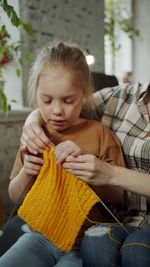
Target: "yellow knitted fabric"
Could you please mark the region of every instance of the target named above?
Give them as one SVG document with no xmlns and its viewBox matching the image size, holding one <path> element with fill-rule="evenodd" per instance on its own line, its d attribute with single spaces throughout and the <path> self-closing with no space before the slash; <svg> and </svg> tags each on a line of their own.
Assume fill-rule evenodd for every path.
<svg viewBox="0 0 150 267">
<path fill-rule="evenodd" d="M 26 196 L 22 205 L 18 210 L 18 214 L 21 218 L 27 222 L 30 227 L 42 234 L 52 242 L 60 249 L 66 252 L 69 252 L 74 244 L 79 231 L 87 215 L 94 204 L 99 201 L 98 197 L 94 192 L 86 183 L 72 175 L 63 168 L 55 164 L 54 149 L 52 146 L 49 152 L 44 151 L 44 163 L 38 176 L 34 184 L 31 189 Z"/>
</svg>

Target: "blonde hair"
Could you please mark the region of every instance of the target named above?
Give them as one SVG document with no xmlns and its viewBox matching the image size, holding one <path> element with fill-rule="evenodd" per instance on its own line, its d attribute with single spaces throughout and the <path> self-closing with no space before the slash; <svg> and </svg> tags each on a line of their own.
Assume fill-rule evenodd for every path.
<svg viewBox="0 0 150 267">
<path fill-rule="evenodd" d="M 34 107 L 38 106 L 37 105 L 37 92 L 39 76 L 45 67 L 50 65 L 55 66 L 61 65 L 66 68 L 70 72 L 71 72 L 73 76 L 73 80 L 74 84 L 78 86 L 82 89 L 85 96 L 87 100 L 81 111 L 81 117 L 86 118 L 92 118 L 94 115 L 94 103 L 92 95 L 94 91 L 93 81 L 91 73 L 84 54 L 80 48 L 75 45 L 72 45 L 61 42 L 56 42 L 54 43 L 50 43 L 39 52 L 36 58 L 30 71 L 29 81 L 28 85 L 29 91 L 28 89 L 29 95 L 28 93 L 29 99 L 29 104 Z"/>
</svg>

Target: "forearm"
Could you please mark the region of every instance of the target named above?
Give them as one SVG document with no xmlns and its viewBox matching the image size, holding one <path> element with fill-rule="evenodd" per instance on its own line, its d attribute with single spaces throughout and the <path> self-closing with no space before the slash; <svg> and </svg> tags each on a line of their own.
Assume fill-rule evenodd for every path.
<svg viewBox="0 0 150 267">
<path fill-rule="evenodd" d="M 116 166 L 112 166 L 112 169 L 110 175 L 110 182 L 108 182 L 112 185 L 115 185 L 130 191 L 144 195 L 148 197 L 150 197 L 150 175 L 131 170 L 129 169 Z"/>
<path fill-rule="evenodd" d="M 92 185 L 99 186 L 107 186 L 107 188 L 111 186 L 115 186 L 114 188 L 116 191 L 115 187 L 121 188 L 125 190 L 127 190 L 144 195 L 148 197 L 150 197 L 150 175 L 131 170 L 126 168 L 117 166 L 111 165 L 101 160 L 100 160 L 94 156 L 89 154 L 90 155 L 80 155 L 79 157 L 75 158 L 71 157 L 70 159 L 68 156 L 67 162 L 64 163 L 63 166 L 65 168 L 75 176 Z M 108 194 L 113 194 L 112 198 L 113 197 L 115 197 L 115 191 L 111 190 L 113 191 Z"/>
<path fill-rule="evenodd" d="M 24 166 L 20 171 L 18 175 L 13 179 L 10 182 L 8 189 L 9 196 L 12 202 L 16 203 L 18 200 L 24 189 L 28 182 L 31 177 L 31 175 L 28 175 L 25 173 Z M 25 192 L 21 200 L 19 201 L 22 202 L 26 194 L 29 190 L 33 184 L 34 180 L 34 175 L 30 182 L 28 187 Z"/>
</svg>

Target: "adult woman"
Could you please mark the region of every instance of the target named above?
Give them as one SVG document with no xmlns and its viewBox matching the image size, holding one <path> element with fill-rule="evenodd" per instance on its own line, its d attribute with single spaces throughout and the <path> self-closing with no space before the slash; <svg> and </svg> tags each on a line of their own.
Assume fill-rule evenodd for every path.
<svg viewBox="0 0 150 267">
<path fill-rule="evenodd" d="M 67 158 L 69 159 L 62 165 L 73 174 L 89 183 L 98 185 L 103 184 L 107 184 L 116 185 L 131 191 L 130 196 L 130 217 L 132 217 L 132 224 L 135 226 L 149 225 L 148 219 L 148 213 L 147 209 L 149 202 L 145 196 L 150 197 L 150 180 L 149 171 L 150 165 L 149 161 L 150 157 L 150 133 L 149 129 L 150 113 L 150 83 L 149 81 L 143 84 L 138 83 L 134 85 L 127 84 L 113 88 L 106 88 L 94 94 L 97 113 L 97 119 L 99 120 L 113 131 L 115 132 L 121 142 L 125 158 L 127 169 L 114 166 L 111 166 L 91 155 L 81 155 L 77 158 Z M 127 246 L 122 251 L 122 260 L 119 254 L 119 262 L 116 262 L 116 258 L 112 258 L 113 262 L 103 262 L 104 266 L 149 266 L 150 262 L 149 251 L 149 228 L 144 228 L 141 235 L 141 230 L 134 232 L 127 238 L 123 235 L 121 243 L 122 244 L 124 240 L 130 243 L 134 242 L 139 243 L 144 242 L 144 245 L 138 247 L 142 253 L 138 253 L 137 246 Z M 49 140 L 43 134 L 42 129 L 37 122 L 32 122 L 30 125 L 31 120 L 34 121 L 39 120 L 39 115 L 37 111 L 34 111 L 34 116 L 29 118 L 25 127 L 24 128 L 24 134 L 22 137 L 22 143 L 28 146 L 31 152 L 36 152 L 48 147 Z M 92 250 L 85 249 L 85 242 L 83 253 L 85 257 L 84 266 L 99 266 L 99 259 L 97 258 L 100 253 L 100 245 L 93 240 L 92 245 Z M 88 262 L 86 256 L 89 256 L 95 258 L 92 263 Z M 95 253 L 94 244 L 99 247 L 98 254 Z M 98 233 L 96 237 L 99 242 L 100 240 Z M 117 257 L 119 252 L 120 245 L 117 249 Z M 86 242 L 90 242 L 88 238 Z M 115 237 L 118 235 L 115 232 Z M 87 163 L 84 162 L 86 158 Z M 115 263 L 117 265 L 110 265 Z M 91 238 L 90 232 L 88 233 Z M 134 253 L 134 259 L 132 256 Z"/>
</svg>

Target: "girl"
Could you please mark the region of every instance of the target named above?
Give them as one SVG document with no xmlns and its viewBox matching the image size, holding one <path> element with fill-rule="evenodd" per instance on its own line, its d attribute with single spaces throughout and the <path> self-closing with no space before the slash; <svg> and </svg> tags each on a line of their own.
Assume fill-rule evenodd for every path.
<svg viewBox="0 0 150 267">
<path fill-rule="evenodd" d="M 97 157 L 109 164 L 115 165 L 124 166 L 124 162 L 120 144 L 117 138 L 103 125 L 93 120 L 87 120 L 86 117 L 92 116 L 93 108 L 91 94 L 92 85 L 91 76 L 84 54 L 78 47 L 65 44 L 61 42 L 52 46 L 50 45 L 41 50 L 36 59 L 31 70 L 31 75 L 29 80 L 30 102 L 38 105 L 40 112 L 45 123 L 43 127 L 47 135 L 56 146 L 54 154 L 57 166 L 62 164 L 72 157 L 78 159 L 79 154 L 88 153 L 93 153 L 93 163 Z M 85 219 L 76 233 L 76 237 L 71 249 L 67 252 L 56 245 L 58 242 L 53 242 L 40 232 L 39 228 L 33 227 L 29 227 L 13 246 L 0 258 L 0 266 L 6 267 L 21 266 L 43 267 L 58 266 L 82 266 L 82 261 L 80 257 L 80 246 L 84 231 L 93 225 L 95 221 L 112 221 L 108 214 L 98 202 L 91 209 L 87 207 L 90 212 L 88 216 L 90 220 Z M 23 153 L 19 150 L 15 164 L 11 174 L 11 179 L 9 187 L 9 193 L 11 201 L 16 202 L 20 194 L 32 175 L 32 177 L 25 195 L 22 200 L 23 204 L 19 210 L 22 215 L 27 202 L 29 201 L 29 207 L 27 215 L 27 222 L 34 220 L 38 221 L 49 198 L 50 190 L 44 197 L 44 204 L 40 198 L 40 193 L 43 189 L 42 185 L 44 181 L 47 181 L 46 173 L 40 178 L 47 163 L 49 160 L 48 155 L 52 155 L 45 151 L 45 163 L 41 154 L 32 154 L 27 151 Z M 116 187 L 104 186 L 94 186 L 93 184 L 92 188 L 98 196 L 107 203 L 116 205 L 122 201 L 123 195 L 123 190 Z M 50 214 L 46 211 L 41 222 L 40 228 L 45 219 L 47 227 L 51 224 L 55 210 Z M 60 212 L 58 220 L 54 220 L 53 229 L 49 235 L 57 234 L 57 225 L 62 219 L 62 215 Z M 39 212 L 35 219 L 28 215 L 37 200 L 39 204 L 33 210 L 34 214 L 37 208 Z M 41 190 L 36 195 L 35 201 L 31 201 L 36 188 Z M 79 190 L 80 198 L 85 198 L 87 195 L 82 193 L 82 186 Z M 59 186 L 56 183 L 51 200 L 53 202 L 53 197 Z M 56 199 L 66 194 L 64 190 L 62 185 L 61 193 Z M 78 221 L 77 219 L 71 227 L 73 233 Z M 71 219 L 72 215 L 68 215 L 66 223 Z M 48 180 L 50 185 L 53 181 L 53 177 Z M 63 207 L 62 203 L 58 202 L 58 207 Z M 60 176 L 62 169 L 59 169 L 58 176 Z M 68 182 L 61 180 L 62 184 Z M 64 210 L 68 204 L 67 202 L 63 209 Z M 49 168 L 52 169 L 51 161 Z M 41 179 L 37 187 L 38 180 Z M 63 233 L 63 227 L 60 233 Z"/>
<path fill-rule="evenodd" d="M 150 112 L 150 81 L 142 83 L 137 83 L 132 85 L 128 84 L 125 85 L 101 90 L 95 94 L 97 105 L 98 115 L 104 123 L 114 131 L 121 141 L 127 165 L 129 169 L 116 166 L 110 166 L 106 162 L 99 160 L 92 170 L 90 155 L 80 155 L 77 159 L 72 157 L 72 160 L 64 163 L 63 166 L 67 170 L 88 183 L 100 185 L 104 184 L 115 185 L 130 191 L 142 195 L 132 194 L 128 212 L 125 215 L 127 223 L 130 218 L 129 222 L 133 227 L 128 228 L 129 235 L 119 227 L 111 227 L 108 233 L 106 225 L 96 225 L 89 229 L 85 233 L 80 251 L 82 256 L 83 266 L 90 267 L 104 266 L 108 267 L 113 266 L 128 266 L 145 267 L 150 266 L 150 255 L 149 251 L 150 247 L 150 227 L 145 227 L 150 225 L 149 214 L 150 180 L 149 170 L 150 166 L 149 161 L 150 156 L 149 154 L 150 138 L 149 124 Z M 30 123 L 24 129 L 24 135 L 23 140 L 27 139 L 25 143 L 31 151 L 41 149 L 48 142 L 46 137 L 42 131 L 39 139 L 38 133 L 41 128 L 37 120 L 40 114 L 34 111 L 34 118 L 29 117 Z M 148 201 L 147 210 L 146 209 L 146 196 Z M 30 139 L 30 147 L 28 146 Z M 142 227 L 141 229 L 136 226 Z"/>
</svg>

